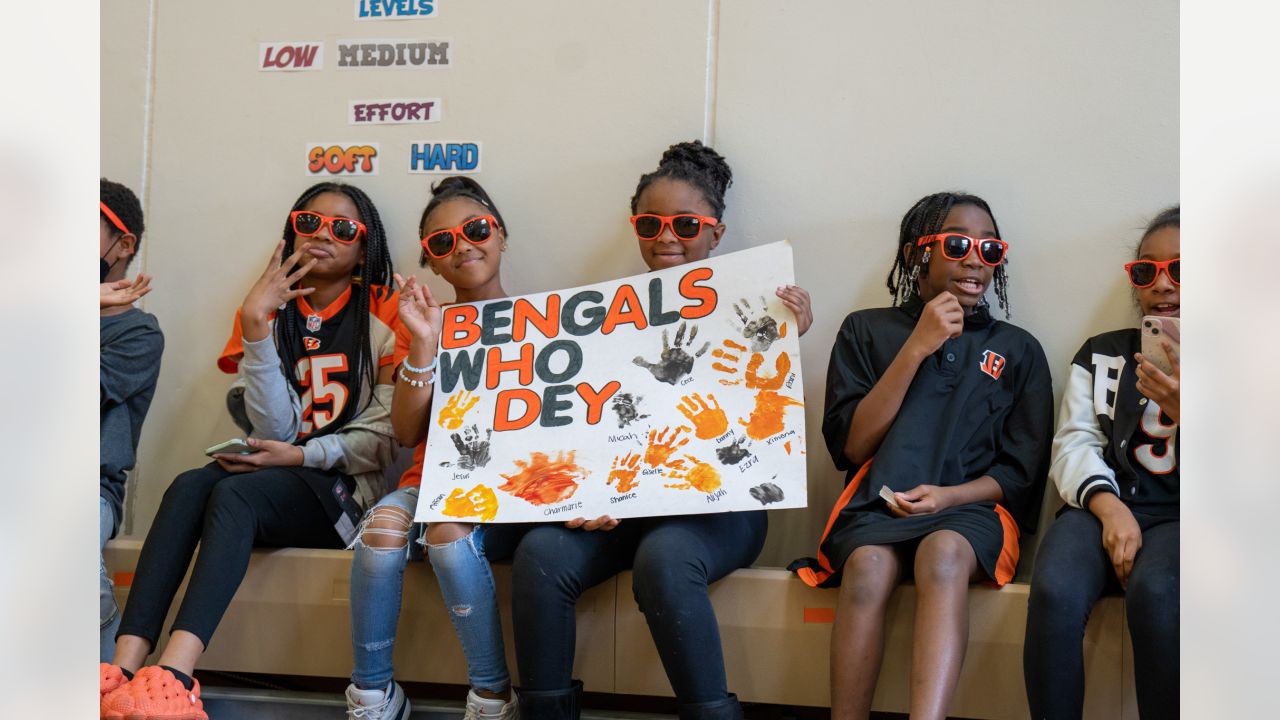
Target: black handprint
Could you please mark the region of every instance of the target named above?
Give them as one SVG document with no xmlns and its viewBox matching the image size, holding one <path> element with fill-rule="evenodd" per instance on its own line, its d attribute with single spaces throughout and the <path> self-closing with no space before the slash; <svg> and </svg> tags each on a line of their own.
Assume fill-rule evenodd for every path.
<svg viewBox="0 0 1280 720">
<path fill-rule="evenodd" d="M 763 505 L 782 501 L 785 497 L 782 489 L 770 481 L 749 489 L 750 495 Z"/>
<path fill-rule="evenodd" d="M 614 397 L 611 407 L 618 417 L 618 427 L 622 428 L 639 419 L 649 417 L 649 414 L 640 414 L 639 405 L 644 396 L 634 396 L 630 393 L 620 393 Z"/>
<path fill-rule="evenodd" d="M 777 320 L 766 313 L 767 303 L 763 296 L 760 297 L 760 310 L 753 309 L 745 298 L 740 300 L 741 306 L 734 302 L 733 307 L 742 325 L 741 332 L 744 338 L 750 341 L 752 352 L 765 352 L 780 336 Z M 748 314 L 759 314 L 753 318 Z"/>
<path fill-rule="evenodd" d="M 680 379 L 692 372 L 695 359 L 702 356 L 709 347 L 709 342 L 704 344 L 695 354 L 691 355 L 684 348 L 692 346 L 698 331 L 697 325 L 693 326 L 686 341 L 686 322 L 681 322 L 676 334 L 674 346 L 670 346 L 667 329 L 663 330 L 663 349 L 657 363 L 651 363 L 638 356 L 633 359 L 633 363 L 651 372 L 656 380 L 673 385 Z"/>
<path fill-rule="evenodd" d="M 725 465 L 735 465 L 752 454 L 749 449 L 750 444 L 745 437 L 736 440 L 728 446 L 716 448 L 716 453 L 720 462 Z"/>
<path fill-rule="evenodd" d="M 460 456 L 458 462 L 459 467 L 470 470 L 487 465 L 490 459 L 490 440 L 493 430 L 488 428 L 482 440 L 478 426 L 474 424 L 464 428 L 461 434 L 454 432 L 450 436 Z"/>
</svg>

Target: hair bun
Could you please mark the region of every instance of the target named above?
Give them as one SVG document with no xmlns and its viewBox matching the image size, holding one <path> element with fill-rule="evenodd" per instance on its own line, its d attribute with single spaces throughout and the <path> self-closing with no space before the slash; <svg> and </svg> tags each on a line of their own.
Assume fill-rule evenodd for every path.
<svg viewBox="0 0 1280 720">
<path fill-rule="evenodd" d="M 663 154 L 659 163 L 659 170 L 666 166 L 685 164 L 706 172 L 716 184 L 719 194 L 723 195 L 732 183 L 732 172 L 725 158 L 712 148 L 695 139 L 671 145 Z"/>
<path fill-rule="evenodd" d="M 452 195 L 460 193 L 476 194 L 482 197 L 487 197 L 482 187 L 474 180 L 465 176 L 455 175 L 444 178 L 431 187 L 432 197 Z"/>
</svg>

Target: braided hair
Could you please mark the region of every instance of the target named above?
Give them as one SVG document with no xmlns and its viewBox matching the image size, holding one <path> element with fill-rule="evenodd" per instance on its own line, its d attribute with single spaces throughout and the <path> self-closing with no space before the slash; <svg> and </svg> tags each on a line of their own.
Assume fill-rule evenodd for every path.
<svg viewBox="0 0 1280 720">
<path fill-rule="evenodd" d="M 917 282 L 918 272 L 928 272 L 928 262 L 916 262 L 920 249 L 917 245 L 918 238 L 940 232 L 948 214 L 956 205 L 972 205 L 986 212 L 991 218 L 996 237 L 1000 238 L 1000 231 L 988 203 L 978 196 L 957 192 L 942 192 L 929 195 L 916 202 L 904 216 L 901 222 L 894 263 L 887 277 L 886 284 L 893 298 L 893 305 L 897 306 L 920 295 Z M 1010 316 L 1007 289 L 1007 259 L 994 269 L 993 282 L 999 306 L 1005 313 L 1006 318 Z M 905 255 L 902 248 L 907 248 Z"/>
<path fill-rule="evenodd" d="M 139 200 L 133 191 L 125 185 L 100 177 L 100 201 L 110 209 L 136 238 L 134 254 L 129 256 L 126 261 L 126 267 L 130 264 L 140 249 L 144 228 L 143 211 Z M 99 216 L 108 224 L 113 240 L 123 234 L 101 211 Z"/>
<path fill-rule="evenodd" d="M 354 378 L 366 380 L 370 389 L 377 383 L 378 366 L 373 357 L 370 342 L 370 294 L 377 294 L 380 300 L 390 297 L 393 269 L 385 230 L 375 206 L 367 195 L 357 187 L 343 183 L 320 182 L 307 189 L 295 202 L 291 210 L 302 210 L 317 196 L 326 193 L 339 193 L 348 197 L 356 207 L 359 221 L 366 227 L 363 245 L 363 255 L 353 271 L 351 281 L 354 286 L 349 303 L 356 320 L 357 347 L 344 349 L 348 357 L 355 357 Z M 277 313 L 274 331 L 275 343 L 287 375 L 291 376 L 298 361 L 293 340 L 302 335 L 301 315 L 295 298 Z M 340 416 L 323 428 L 318 428 L 312 437 L 336 431 L 359 412 L 363 382 L 356 382 L 349 388 L 350 396 Z M 285 243 L 283 257 L 289 257 L 295 250 L 296 233 L 291 222 L 286 221 L 283 236 Z"/>
<path fill-rule="evenodd" d="M 477 203 L 490 211 L 503 231 L 506 238 L 510 237 L 506 224 L 495 204 L 481 185 L 472 178 L 464 176 L 449 176 L 431 187 L 432 197 L 422 213 L 419 224 L 419 238 L 425 236 L 427 219 L 438 206 L 449 200 L 457 198 L 465 198 Z M 418 265 L 425 268 L 429 257 L 425 248 L 422 248 Z"/>
<path fill-rule="evenodd" d="M 732 183 L 732 172 L 724 157 L 698 140 L 673 144 L 663 153 L 657 169 L 641 177 L 631 201 L 631 210 L 634 215 L 637 211 L 639 198 L 643 191 L 657 179 L 669 178 L 688 182 L 699 190 L 717 218 L 722 218 L 725 208 L 725 193 Z"/>
</svg>

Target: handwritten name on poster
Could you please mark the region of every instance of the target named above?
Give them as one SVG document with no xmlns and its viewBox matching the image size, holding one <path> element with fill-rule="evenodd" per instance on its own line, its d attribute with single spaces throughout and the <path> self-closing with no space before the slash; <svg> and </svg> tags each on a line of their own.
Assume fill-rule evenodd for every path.
<svg viewBox="0 0 1280 720">
<path fill-rule="evenodd" d="M 331 175 L 340 176 L 363 175 L 377 175 L 379 167 L 378 157 L 379 143 L 356 143 L 350 144 L 317 142 L 306 144 L 307 162 L 307 172 L 309 176 Z"/>
<path fill-rule="evenodd" d="M 348 122 L 352 125 L 425 123 L 438 122 L 440 118 L 440 106 L 441 102 L 439 98 L 419 98 L 415 99 L 355 100 L 349 102 Z"/>
<path fill-rule="evenodd" d="M 337 45 L 338 53 L 337 68 L 342 69 L 393 69 L 397 70 L 444 69 L 452 66 L 451 45 L 449 40 L 431 40 L 421 41 L 398 39 L 339 40 Z"/>
<path fill-rule="evenodd" d="M 796 322 L 773 290 L 793 281 L 791 245 L 785 241 L 669 269 L 569 290 L 445 307 L 417 520 L 499 522 L 554 521 L 609 515 L 617 518 L 800 507 L 806 505 L 806 439 Z"/>
<path fill-rule="evenodd" d="M 480 142 L 423 142 L 411 144 L 409 158 L 409 173 L 414 174 L 445 173 L 455 174 L 480 172 Z"/>
<path fill-rule="evenodd" d="M 435 0 L 354 0 L 355 19 L 359 21 L 368 20 L 397 20 L 418 19 L 436 16 Z"/>
<path fill-rule="evenodd" d="M 260 43 L 258 55 L 258 67 L 260 71 L 313 71 L 322 70 L 324 65 L 324 45 L 319 40 L 310 42 L 268 42 Z"/>
</svg>

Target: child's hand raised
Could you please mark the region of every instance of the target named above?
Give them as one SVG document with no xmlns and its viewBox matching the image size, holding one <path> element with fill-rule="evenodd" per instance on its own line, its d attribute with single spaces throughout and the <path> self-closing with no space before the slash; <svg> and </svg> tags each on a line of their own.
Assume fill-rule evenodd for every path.
<svg viewBox="0 0 1280 720">
<path fill-rule="evenodd" d="M 894 496 L 897 502 L 897 507 L 886 504 L 890 511 L 899 517 L 937 513 L 953 505 L 948 487 L 929 485 L 920 485 L 906 492 L 895 492 Z"/>
<path fill-rule="evenodd" d="M 913 331 L 907 342 L 906 346 L 912 347 L 924 358 L 939 349 L 947 339 L 959 337 L 963 331 L 964 311 L 958 300 L 952 293 L 945 291 L 940 293 L 925 305 Z"/>
<path fill-rule="evenodd" d="M 1156 403 L 1165 414 L 1176 423 L 1180 423 L 1180 356 L 1168 341 L 1162 343 L 1172 366 L 1172 376 L 1166 374 L 1147 359 L 1140 353 L 1134 354 L 1138 364 L 1136 371 L 1138 379 L 1136 386 L 1140 393 Z"/>
<path fill-rule="evenodd" d="M 241 307 L 241 318 L 244 340 L 255 343 L 268 335 L 268 318 L 270 313 L 284 306 L 288 301 L 314 292 L 314 288 L 290 289 L 311 270 L 318 260 L 314 257 L 294 271 L 310 244 L 305 243 L 288 258 L 281 262 L 284 244 L 282 239 L 277 245 L 264 272 L 248 293 Z"/>
<path fill-rule="evenodd" d="M 141 272 L 134 280 L 123 279 L 113 282 L 100 284 L 100 309 L 119 307 L 130 305 L 151 291 L 150 285 L 151 277 Z"/>
<path fill-rule="evenodd" d="M 417 278 L 410 276 L 407 280 L 395 272 L 394 277 L 400 292 L 399 317 L 402 323 L 416 340 L 420 340 L 433 349 L 436 345 L 442 323 L 442 308 L 436 301 L 425 284 L 418 283 Z"/>
</svg>

